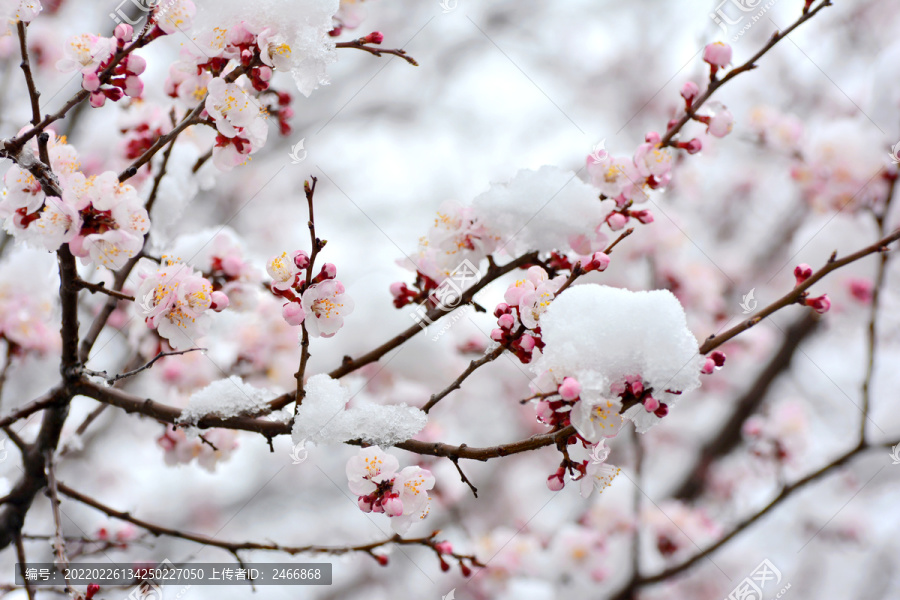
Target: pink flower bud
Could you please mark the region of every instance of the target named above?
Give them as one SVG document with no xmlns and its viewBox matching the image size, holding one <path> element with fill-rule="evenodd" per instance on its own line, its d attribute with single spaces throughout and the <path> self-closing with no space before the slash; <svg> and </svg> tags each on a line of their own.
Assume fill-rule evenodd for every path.
<svg viewBox="0 0 900 600">
<path fill-rule="evenodd" d="M 588 270 L 605 271 L 610 263 L 610 257 L 606 254 L 602 252 L 597 252 L 592 255 L 591 260 L 588 267 Z"/>
<path fill-rule="evenodd" d="M 401 500 L 398 496 L 390 496 L 392 497 L 385 498 L 382 504 L 385 514 L 390 517 L 395 516 L 401 516 L 403 513 L 403 504 Z"/>
<path fill-rule="evenodd" d="M 694 154 L 699 153 L 702 149 L 702 144 L 701 139 L 695 138 L 687 142 L 678 142 L 677 145 L 678 148 L 685 150 L 690 154 Z"/>
<path fill-rule="evenodd" d="M 723 109 L 710 118 L 706 132 L 715 137 L 722 138 L 728 135 L 733 130 L 734 118 L 731 112 L 727 109 Z"/>
<path fill-rule="evenodd" d="M 221 259 L 221 268 L 225 274 L 231 277 L 238 277 L 243 272 L 244 264 L 240 258 L 233 256 L 227 256 Z"/>
<path fill-rule="evenodd" d="M 383 555 L 377 555 L 376 559 L 380 566 L 387 566 L 389 562 L 389 558 L 387 556 Z"/>
<path fill-rule="evenodd" d="M 229 306 L 230 301 L 227 295 L 220 291 L 214 291 L 211 295 L 211 303 L 210 308 L 216 312 L 220 312 Z"/>
<path fill-rule="evenodd" d="M 336 266 L 331 263 L 327 263 L 323 265 L 323 266 L 320 272 L 320 276 L 324 275 L 324 278 L 328 279 L 332 279 L 336 278 Z"/>
<path fill-rule="evenodd" d="M 866 304 L 872 302 L 873 292 L 873 287 L 871 281 L 864 279 L 855 278 L 848 281 L 849 291 L 854 298 L 860 302 Z"/>
<path fill-rule="evenodd" d="M 658 144 L 661 140 L 661 136 L 656 132 L 652 131 L 645 134 L 645 142 L 652 144 Z"/>
<path fill-rule="evenodd" d="M 501 303 L 496 306 L 494 313 L 494 317 L 499 317 L 509 311 L 510 307 L 507 303 Z"/>
<path fill-rule="evenodd" d="M 502 315 L 498 318 L 498 324 L 502 329 L 511 330 L 515 323 L 515 319 L 512 314 L 507 313 Z"/>
<path fill-rule="evenodd" d="M 292 259 L 295 265 L 299 269 L 306 269 L 309 265 L 309 257 L 307 253 L 303 250 L 296 250 L 292 255 Z"/>
<path fill-rule="evenodd" d="M 94 92 L 99 88 L 101 84 L 100 80 L 98 76 L 95 72 L 91 72 L 83 75 L 82 87 L 87 91 Z"/>
<path fill-rule="evenodd" d="M 813 271 L 811 267 L 807 264 L 803 263 L 794 268 L 794 274 L 796 281 L 796 285 L 799 285 L 803 283 L 812 275 Z"/>
<path fill-rule="evenodd" d="M 372 512 L 372 504 L 371 499 L 367 496 L 360 496 L 358 499 L 358 505 L 361 511 L 365 513 L 369 513 Z"/>
<path fill-rule="evenodd" d="M 526 352 L 531 352 L 534 348 L 536 344 L 534 337 L 528 334 L 523 334 L 519 341 L 519 346 Z"/>
<path fill-rule="evenodd" d="M 115 27 L 114 32 L 114 37 L 119 40 L 126 41 L 130 41 L 133 37 L 133 27 L 126 23 L 121 23 Z"/>
<path fill-rule="evenodd" d="M 453 554 L 453 548 L 451 543 L 447 541 L 442 541 L 435 544 L 433 548 L 442 554 Z"/>
<path fill-rule="evenodd" d="M 713 374 L 715 367 L 715 363 L 712 358 L 706 358 L 703 366 L 701 369 L 701 373 L 706 375 Z"/>
<path fill-rule="evenodd" d="M 393 297 L 398 297 L 402 295 L 405 291 L 407 287 L 404 282 L 395 282 L 390 285 L 390 292 Z"/>
<path fill-rule="evenodd" d="M 490 337 L 494 341 L 500 342 L 504 339 L 505 333 L 503 329 L 496 328 L 492 330 Z"/>
<path fill-rule="evenodd" d="M 713 352 L 708 356 L 714 361 L 716 367 L 721 367 L 725 364 L 726 356 L 723 352 L 717 350 Z"/>
<path fill-rule="evenodd" d="M 668 410 L 668 405 L 660 403 L 659 407 L 654 411 L 654 415 L 660 418 L 664 417 L 668 414 L 669 408 Z"/>
<path fill-rule="evenodd" d="M 363 43 L 377 44 L 381 44 L 384 39 L 383 33 L 379 31 L 376 31 L 369 34 L 362 39 Z"/>
<path fill-rule="evenodd" d="M 558 474 L 554 474 L 549 476 L 547 480 L 547 485 L 550 490 L 555 492 L 559 491 L 563 489 L 565 484 L 562 477 Z"/>
<path fill-rule="evenodd" d="M 635 380 L 630 382 L 630 387 L 633 394 L 638 396 L 642 394 L 644 390 L 643 383 L 639 378 Z"/>
<path fill-rule="evenodd" d="M 651 210 L 646 210 L 631 211 L 631 216 L 635 218 L 643 224 L 649 224 L 654 222 L 654 218 Z"/>
<path fill-rule="evenodd" d="M 581 385 L 577 380 L 571 377 L 565 377 L 558 390 L 559 393 L 564 400 L 572 401 L 579 397 L 581 390 Z"/>
<path fill-rule="evenodd" d="M 699 88 L 695 82 L 689 81 L 683 85 L 681 91 L 681 95 L 688 104 L 689 105 L 698 97 L 700 93 Z"/>
<path fill-rule="evenodd" d="M 102 92 L 96 91 L 91 93 L 89 101 L 91 106 L 95 108 L 102 107 L 105 103 L 106 97 Z"/>
<path fill-rule="evenodd" d="M 729 45 L 722 42 L 717 42 L 706 45 L 703 55 L 703 60 L 713 67 L 720 68 L 724 67 L 731 63 L 732 57 L 732 49 Z"/>
<path fill-rule="evenodd" d="M 146 69 L 147 63 L 145 59 L 139 56 L 130 53 L 125 60 L 126 73 L 133 75 L 141 75 Z"/>
<path fill-rule="evenodd" d="M 606 220 L 611 230 L 616 231 L 620 230 L 627 224 L 628 218 L 624 215 L 620 213 L 612 213 Z"/>
<path fill-rule="evenodd" d="M 305 311 L 300 303 L 290 302 L 283 306 L 282 313 L 284 318 L 287 323 L 293 326 L 298 326 L 305 320 Z"/>
<path fill-rule="evenodd" d="M 821 296 L 814 298 L 807 298 L 804 303 L 820 314 L 826 313 L 831 308 L 831 303 L 826 293 Z"/>
<path fill-rule="evenodd" d="M 651 396 L 649 396 L 644 399 L 643 404 L 644 409 L 648 412 L 654 412 L 659 409 L 660 405 L 659 401 Z"/>
</svg>

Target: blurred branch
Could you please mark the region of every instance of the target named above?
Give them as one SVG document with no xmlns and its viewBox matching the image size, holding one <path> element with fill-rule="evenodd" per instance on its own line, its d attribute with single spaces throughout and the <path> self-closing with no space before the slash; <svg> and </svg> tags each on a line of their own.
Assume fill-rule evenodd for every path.
<svg viewBox="0 0 900 600">
<path fill-rule="evenodd" d="M 60 481 L 57 488 L 64 495 L 98 510 L 111 517 L 131 523 L 148 531 L 155 536 L 167 536 L 227 550 L 238 558 L 238 552 L 251 550 L 279 552 L 291 555 L 304 554 L 316 554 L 339 555 L 359 552 L 366 553 L 377 559 L 376 549 L 392 544 L 409 546 L 416 545 L 431 548 L 440 557 L 442 553 L 435 547 L 440 543 L 435 539 L 439 532 L 435 531 L 430 536 L 419 538 L 403 538 L 398 535 L 380 541 L 354 546 L 322 546 L 318 545 L 296 546 L 287 546 L 274 543 L 244 542 L 232 542 L 220 540 L 213 537 L 170 528 L 148 522 L 133 516 L 129 512 L 119 511 L 104 504 L 93 498 L 71 488 Z M 446 554 L 460 561 L 467 561 L 476 566 L 482 566 L 474 556 L 451 553 Z"/>
<path fill-rule="evenodd" d="M 801 344 L 806 339 L 816 330 L 819 320 L 814 312 L 809 311 L 805 316 L 787 328 L 781 345 L 747 390 L 737 401 L 730 417 L 718 431 L 717 435 L 704 444 L 683 482 L 674 492 L 673 497 L 681 500 L 688 501 L 697 497 L 703 490 L 709 467 L 714 460 L 728 454 L 742 442 L 741 432 L 744 422 L 757 411 L 767 396 L 772 385 L 781 373 L 788 370 L 793 356 Z"/>
<path fill-rule="evenodd" d="M 860 454 L 871 449 L 884 449 L 900 444 L 900 439 L 883 444 L 871 445 L 861 444 L 820 469 L 798 480 L 790 485 L 784 486 L 779 494 L 764 507 L 754 514 L 746 518 L 733 528 L 729 533 L 701 552 L 655 575 L 646 577 L 637 577 L 632 584 L 638 587 L 659 583 L 667 580 L 689 569 L 698 562 L 709 556 L 768 513 L 798 490 L 815 481 L 831 473 Z"/>
<path fill-rule="evenodd" d="M 896 230 L 891 234 L 881 239 L 875 243 L 843 258 L 837 260 L 837 251 L 833 253 L 826 264 L 802 283 L 776 301 L 762 309 L 755 315 L 732 328 L 718 335 L 711 336 L 701 345 L 699 350 L 700 354 L 706 354 L 737 335 L 757 324 L 764 318 L 787 306 L 798 303 L 802 303 L 808 289 L 831 272 L 873 254 L 887 252 L 887 246 L 900 238 L 900 230 Z"/>
<path fill-rule="evenodd" d="M 867 334 L 867 348 L 868 358 L 861 392 L 862 398 L 862 415 L 859 434 L 861 443 L 865 441 L 867 424 L 869 417 L 871 398 L 870 388 L 875 365 L 877 346 L 877 323 L 881 292 L 885 282 L 888 261 L 890 256 L 888 253 L 881 253 L 872 290 L 870 313 Z M 880 211 L 873 212 L 880 236 L 884 237 L 887 227 L 886 220 L 893 198 L 898 177 L 896 173 L 891 177 L 885 200 Z"/>
<path fill-rule="evenodd" d="M 833 4 L 830 0 L 823 0 L 815 9 L 805 10 L 795 22 L 783 31 L 776 31 L 769 40 L 756 54 L 743 64 L 730 70 L 722 79 L 712 79 L 704 93 L 692 103 L 691 107 L 684 114 L 673 126 L 666 131 L 660 142 L 660 148 L 673 145 L 673 137 L 678 134 L 685 124 L 694 118 L 699 108 L 724 84 L 743 73 L 757 68 L 756 62 L 777 44 L 801 25 L 812 18 L 823 9 Z"/>
</svg>

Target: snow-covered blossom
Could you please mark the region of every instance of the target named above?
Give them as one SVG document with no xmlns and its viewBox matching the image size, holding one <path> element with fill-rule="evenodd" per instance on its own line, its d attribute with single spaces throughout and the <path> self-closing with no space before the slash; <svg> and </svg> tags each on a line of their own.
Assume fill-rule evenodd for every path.
<svg viewBox="0 0 900 600">
<path fill-rule="evenodd" d="M 170 35 L 176 32 L 187 33 L 192 28 L 193 18 L 196 13 L 196 7 L 191 0 L 166 0 L 166 2 L 157 4 L 154 11 L 154 17 L 157 24 L 163 32 Z"/>
<path fill-rule="evenodd" d="M 566 277 L 561 275 L 551 280 L 545 270 L 539 266 L 533 266 L 528 269 L 526 279 L 515 281 L 506 291 L 504 298 L 507 303 L 518 307 L 518 313 L 522 323 L 529 329 L 536 328 L 541 314 L 545 312 L 557 291 L 565 281 Z"/>
<path fill-rule="evenodd" d="M 333 337 L 343 325 L 344 317 L 353 312 L 354 304 L 353 299 L 346 295 L 344 285 L 336 280 L 330 279 L 309 286 L 302 294 L 302 306 L 306 315 L 306 326 L 308 333 L 314 337 Z"/>
<path fill-rule="evenodd" d="M 211 79 L 207 87 L 208 95 L 205 106 L 207 113 L 214 119 L 217 130 L 223 135 L 230 138 L 235 136 L 238 132 L 237 128 L 246 128 L 251 126 L 255 120 L 262 118 L 258 104 L 239 84 L 227 82 L 222 76 Z"/>
<path fill-rule="evenodd" d="M 532 369 L 544 379 L 550 371 L 557 383 L 567 376 L 575 377 L 582 386 L 580 408 L 576 405 L 578 420 L 586 435 L 596 439 L 601 432 L 590 426 L 599 421 L 591 421 L 591 408 L 614 408 L 617 399 L 626 399 L 635 404 L 622 415 L 634 421 L 638 431 L 643 432 L 667 413 L 670 406 L 684 393 L 700 386 L 699 377 L 704 358 L 698 354 L 697 341 L 687 328 L 685 314 L 678 300 L 668 291 L 637 292 L 591 284 L 574 286 L 555 299 L 541 319 L 541 330 L 544 349 Z M 643 403 L 651 389 L 653 398 L 658 404 L 651 413 Z M 605 401 L 613 402 L 611 407 L 606 407 Z M 538 387 L 547 388 L 546 381 Z M 576 409 L 571 418 L 576 421 Z"/>
<path fill-rule="evenodd" d="M 456 269 L 466 260 L 476 265 L 497 248 L 497 238 L 485 226 L 476 213 L 473 207 L 460 205 L 454 202 L 445 202 L 439 208 L 433 223 L 426 236 L 420 237 L 418 254 L 415 258 L 416 270 L 437 283 L 451 276 Z"/>
<path fill-rule="evenodd" d="M 196 345 L 196 340 L 205 334 L 209 324 L 209 315 L 205 312 L 211 307 L 213 290 L 211 283 L 189 266 L 164 257 L 164 262 L 154 270 L 142 273 L 143 279 L 136 293 L 139 314 L 144 317 L 149 327 L 154 329 L 176 349 L 185 349 Z"/>
<path fill-rule="evenodd" d="M 361 449 L 358 454 L 349 459 L 346 468 L 350 491 L 359 496 L 358 505 L 363 512 L 378 512 L 392 518 L 391 524 L 394 531 L 402 535 L 407 531 L 416 520 L 424 519 L 428 513 L 430 499 L 427 492 L 434 487 L 435 479 L 431 472 L 416 466 L 405 467 L 398 474 L 399 461 L 376 447 Z"/>
<path fill-rule="evenodd" d="M 554 250 L 565 251 L 572 249 L 571 240 L 581 237 L 594 240 L 597 227 L 602 224 L 606 211 L 593 188 L 579 179 L 575 173 L 553 167 L 545 166 L 536 171 L 523 169 L 508 183 L 496 184 L 473 200 L 475 215 L 482 226 L 503 242 L 499 246 L 509 253 L 518 255 L 531 250 L 550 251 Z M 604 249 L 598 245 L 583 254 Z"/>
</svg>

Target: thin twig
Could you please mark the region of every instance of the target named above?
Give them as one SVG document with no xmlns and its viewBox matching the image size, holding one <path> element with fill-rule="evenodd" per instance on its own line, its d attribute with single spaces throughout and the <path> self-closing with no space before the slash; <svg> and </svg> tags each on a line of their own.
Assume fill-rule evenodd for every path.
<svg viewBox="0 0 900 600">
<path fill-rule="evenodd" d="M 56 554 L 56 563 L 60 571 L 65 574 L 68 572 L 69 560 L 66 553 L 66 546 L 65 539 L 63 535 L 63 528 L 55 469 L 53 451 L 48 449 L 45 453 L 45 457 L 47 478 L 47 491 L 51 506 L 55 528 L 55 533 L 53 543 L 54 550 Z M 68 577 L 66 577 L 66 592 L 71 593 L 72 591 Z"/>
<path fill-rule="evenodd" d="M 102 293 L 119 300 L 132 301 L 136 301 L 133 296 L 105 287 L 105 283 L 96 283 L 85 281 L 79 277 L 74 283 L 81 288 L 86 289 L 92 293 Z"/>
<path fill-rule="evenodd" d="M 161 351 L 146 363 L 139 367 L 121 374 L 116 375 L 112 377 L 108 377 L 105 371 L 101 372 L 93 371 L 86 369 L 83 370 L 87 374 L 104 378 L 111 384 L 124 379 L 131 377 L 151 368 L 155 362 L 164 357 L 182 355 L 190 352 L 201 351 L 205 352 L 208 349 L 204 348 L 195 347 L 184 350 L 174 351 Z"/>
<path fill-rule="evenodd" d="M 15 544 L 21 577 L 23 578 L 25 590 L 29 600 L 34 600 L 35 596 L 35 592 L 29 580 L 26 576 L 27 566 L 27 560 L 23 542 L 23 535 L 19 534 L 15 536 Z"/>
<path fill-rule="evenodd" d="M 22 59 L 20 66 L 24 74 L 29 95 L 32 112 L 32 119 L 31 123 L 36 126 L 40 123 L 40 105 L 39 101 L 40 93 L 36 87 L 31 69 L 27 46 L 26 35 L 26 24 L 20 20 L 17 24 L 17 29 L 20 45 L 20 51 Z"/>
<path fill-rule="evenodd" d="M 336 48 L 351 48 L 365 51 L 370 53 L 379 58 L 383 54 L 394 55 L 404 60 L 413 66 L 419 66 L 416 60 L 406 54 L 406 51 L 401 49 L 384 49 L 368 45 L 364 37 L 359 39 L 347 42 L 340 42 L 336 44 Z"/>
</svg>

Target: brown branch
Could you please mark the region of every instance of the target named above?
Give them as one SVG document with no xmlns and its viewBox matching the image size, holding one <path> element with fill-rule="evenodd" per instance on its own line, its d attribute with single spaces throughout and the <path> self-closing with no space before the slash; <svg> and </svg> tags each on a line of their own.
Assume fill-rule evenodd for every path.
<svg viewBox="0 0 900 600">
<path fill-rule="evenodd" d="M 338 42 L 335 48 L 351 48 L 366 51 L 377 57 L 379 57 L 385 54 L 396 56 L 404 60 L 413 66 L 419 66 L 418 62 L 407 54 L 405 50 L 399 49 L 384 49 L 371 46 L 367 44 L 365 38 L 360 38 L 355 40 L 347 42 Z"/>
<path fill-rule="evenodd" d="M 316 236 L 314 216 L 314 195 L 317 182 L 317 177 L 311 177 L 312 185 L 308 181 L 304 181 L 304 191 L 307 202 L 309 216 L 307 225 L 309 230 L 311 247 L 305 282 L 305 289 L 309 287 L 312 280 L 315 261 L 320 250 L 324 247 L 326 242 L 322 241 Z M 294 375 L 296 382 L 296 396 L 295 413 L 299 408 L 305 395 L 304 382 L 305 373 L 310 354 L 309 349 L 310 341 L 305 319 L 301 324 L 301 357 L 297 372 Z"/>
<path fill-rule="evenodd" d="M 842 267 L 873 254 L 887 251 L 887 246 L 900 238 L 900 229 L 871 245 L 840 259 L 836 259 L 836 252 L 832 254 L 827 263 L 802 283 L 776 301 L 761 310 L 755 315 L 719 335 L 710 336 L 700 347 L 699 354 L 706 354 L 737 335 L 759 323 L 762 319 L 785 307 L 802 301 L 806 290 L 830 273 Z"/>
<path fill-rule="evenodd" d="M 157 152 L 177 138 L 180 133 L 190 126 L 204 122 L 199 116 L 205 109 L 205 105 L 208 94 L 207 92 L 193 110 L 184 117 L 180 123 L 169 132 L 161 136 L 139 157 L 128 167 L 119 174 L 119 181 L 123 182 L 137 174 L 138 170 L 150 161 Z M 230 72 L 224 79 L 231 84 L 252 67 L 260 64 L 258 58 L 249 65 L 239 67 Z"/>
<path fill-rule="evenodd" d="M 802 318 L 786 329 L 781 346 L 757 376 L 754 382 L 736 402 L 732 414 L 719 429 L 715 437 L 707 441 L 702 447 L 687 475 L 672 497 L 685 501 L 691 500 L 700 495 L 704 488 L 705 479 L 712 461 L 731 453 L 742 441 L 741 430 L 746 419 L 756 412 L 767 396 L 771 387 L 781 373 L 788 370 L 793 356 L 803 341 L 816 330 L 819 320 L 814 312 L 810 311 Z"/>
<path fill-rule="evenodd" d="M 26 24 L 20 20 L 17 24 L 17 29 L 20 46 L 20 51 L 22 59 L 20 65 L 25 78 L 32 111 L 32 119 L 31 123 L 36 126 L 40 121 L 40 106 L 39 101 L 40 93 L 36 87 L 31 69 L 27 46 L 26 33 Z"/>
<path fill-rule="evenodd" d="M 51 507 L 55 528 L 55 532 L 52 545 L 56 554 L 56 563 L 60 570 L 65 574 L 69 565 L 69 560 L 67 556 L 62 521 L 56 476 L 52 450 L 47 450 L 45 454 L 45 458 L 47 478 L 47 494 L 50 500 Z M 68 577 L 66 580 L 66 592 L 71 593 L 72 591 Z"/>
<path fill-rule="evenodd" d="M 161 351 L 146 363 L 143 365 L 127 372 L 110 377 L 108 377 L 105 371 L 101 372 L 93 371 L 85 369 L 84 372 L 91 375 L 105 378 L 111 384 L 124 379 L 131 377 L 151 368 L 155 362 L 164 357 L 182 355 L 190 352 L 199 351 L 205 351 L 208 349 L 195 347 L 184 350 L 176 351 Z"/>
<path fill-rule="evenodd" d="M 81 88 L 59 111 L 51 115 L 47 115 L 30 129 L 8 142 L 8 146 L 17 154 L 29 140 L 42 133 L 51 124 L 65 117 L 70 110 L 91 96 L 89 92 Z M 151 40 L 146 37 L 144 31 L 136 40 L 115 55 L 110 63 L 99 76 L 101 83 L 106 83 L 114 74 L 116 68 L 123 59 L 134 51 L 147 45 Z"/>
<path fill-rule="evenodd" d="M 405 539 L 397 535 L 380 541 L 354 546 L 322 546 L 318 545 L 290 546 L 273 543 L 245 542 L 231 542 L 204 535 L 166 527 L 143 520 L 133 516 L 128 512 L 117 510 L 106 505 L 93 498 L 71 488 L 62 482 L 58 482 L 58 489 L 62 494 L 100 511 L 111 517 L 128 522 L 148 531 L 155 536 L 164 536 L 182 539 L 200 544 L 219 548 L 229 551 L 239 559 L 238 552 L 253 550 L 279 552 L 291 555 L 311 553 L 317 554 L 340 555 L 357 552 L 361 552 L 376 556 L 373 551 L 389 544 L 426 546 L 435 550 L 437 531 L 424 538 Z M 455 554 L 451 554 L 456 560 L 468 560 L 479 566 L 474 556 Z"/>
<path fill-rule="evenodd" d="M 15 543 L 20 572 L 24 582 L 24 585 L 28 599 L 33 600 L 35 599 L 35 592 L 29 580 L 26 576 L 27 564 L 27 559 L 23 543 L 23 536 L 20 534 L 15 537 Z"/>
<path fill-rule="evenodd" d="M 104 283 L 96 283 L 85 281 L 79 277 L 74 282 L 79 288 L 86 289 L 92 293 L 103 293 L 115 299 L 129 301 L 135 301 L 135 297 L 112 289 L 106 288 Z"/>
<path fill-rule="evenodd" d="M 448 395 L 453 391 L 460 388 L 463 381 L 480 367 L 493 361 L 500 357 L 507 348 L 503 345 L 499 345 L 493 351 L 476 360 L 472 360 L 468 366 L 453 383 L 439 393 L 432 395 L 430 399 L 421 409 L 423 412 L 427 413 L 442 399 Z"/>
<path fill-rule="evenodd" d="M 684 125 L 694 118 L 698 110 L 720 87 L 740 74 L 757 68 L 756 62 L 779 42 L 785 38 L 801 25 L 812 18 L 822 9 L 832 5 L 831 0 L 825 0 L 814 9 L 803 13 L 793 24 L 783 31 L 776 31 L 769 40 L 756 54 L 743 64 L 730 70 L 722 79 L 712 79 L 706 91 L 692 103 L 691 107 L 685 113 L 672 127 L 667 130 L 660 142 L 660 148 L 673 145 L 673 137 L 680 132 Z"/>
</svg>

